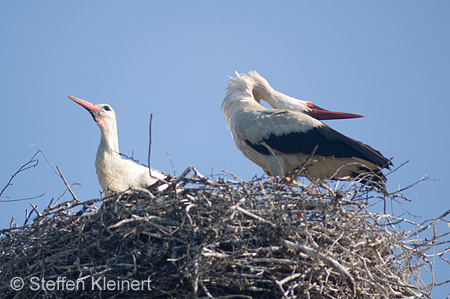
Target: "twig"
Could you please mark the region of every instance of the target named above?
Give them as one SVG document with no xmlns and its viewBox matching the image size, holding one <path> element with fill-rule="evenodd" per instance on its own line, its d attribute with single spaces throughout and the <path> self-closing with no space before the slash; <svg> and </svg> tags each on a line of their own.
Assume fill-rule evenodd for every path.
<svg viewBox="0 0 450 299">
<path fill-rule="evenodd" d="M 53 170 L 55 173 L 55 174 L 59 175 L 57 171 L 50 162 L 49 160 L 37 144 L 32 144 L 27 147 L 29 147 L 33 146 L 36 147 L 41 154 L 45 159 L 48 164 Z"/>
<path fill-rule="evenodd" d="M 79 202 L 81 201 L 79 200 L 71 189 L 71 188 L 67 182 L 58 165 L 57 167 L 57 171 L 58 169 L 59 174 L 63 181 L 66 186 L 71 194 L 74 200 L 78 201 Z"/>
<path fill-rule="evenodd" d="M 153 113 L 151 113 L 150 116 L 149 134 L 149 143 L 148 156 L 148 160 L 149 174 L 151 178 L 152 176 L 151 159 L 151 155 L 152 137 L 152 127 Z"/>
<path fill-rule="evenodd" d="M 404 162 L 400 165 L 385 175 L 386 177 L 397 171 L 405 165 L 411 161 L 408 160 Z"/>
<path fill-rule="evenodd" d="M 167 156 L 170 162 L 173 169 L 173 175 L 176 176 L 176 170 L 174 164 L 170 155 L 166 152 L 166 156 Z"/>
<path fill-rule="evenodd" d="M 443 214 L 437 218 L 432 222 L 426 226 L 416 232 L 414 232 L 409 235 L 403 238 L 405 239 L 409 239 L 412 237 L 413 237 L 426 230 L 440 221 L 445 217 L 450 214 L 450 209 L 446 211 Z"/>
<path fill-rule="evenodd" d="M 305 245 L 294 243 L 287 240 L 283 240 L 282 245 L 294 250 L 300 250 L 314 258 L 317 256 L 322 260 L 330 265 L 339 271 L 344 278 L 344 281 L 346 281 L 352 289 L 355 295 L 356 292 L 355 287 L 355 280 L 349 272 L 347 268 L 341 265 L 337 260 L 323 254 Z"/>
<path fill-rule="evenodd" d="M 0 202 L 6 203 L 7 202 L 11 202 L 24 201 L 28 200 L 37 199 L 42 197 L 46 194 L 39 194 L 41 195 L 26 198 L 14 199 L 0 200 Z"/>
<path fill-rule="evenodd" d="M 134 153 L 133 152 L 131 157 L 127 155 L 122 153 L 118 153 L 120 156 L 130 160 L 138 164 L 143 166 L 148 167 L 148 166 L 133 157 Z"/>
<path fill-rule="evenodd" d="M 238 206 L 237 205 L 236 210 L 237 210 L 244 214 L 249 216 L 260 221 L 264 223 L 270 224 L 272 226 L 276 226 L 273 223 L 263 218 L 248 211 Z"/>
<path fill-rule="evenodd" d="M 316 145 L 313 150 L 310 154 L 309 156 L 302 165 L 299 166 L 285 174 L 285 176 L 292 176 L 294 180 L 304 171 L 308 164 L 308 168 L 313 163 L 313 159 L 316 151 L 317 151 L 318 145 Z"/>
<path fill-rule="evenodd" d="M 38 211 L 38 207 L 34 205 L 30 202 L 29 204 L 32 206 L 34 212 L 35 211 L 38 215 L 40 217 L 43 215 Z M 31 216 L 31 211 L 30 214 Z"/>
<path fill-rule="evenodd" d="M 0 196 L 1 198 L 4 192 L 9 186 L 13 185 L 12 182 L 15 177 L 20 173 L 32 168 L 36 167 L 38 164 L 39 160 L 35 159 L 36 155 L 40 152 L 38 150 L 31 158 L 28 162 L 21 166 L 11 177 L 5 186 L 0 192 Z M 42 196 L 43 196 L 43 194 L 36 197 L 32 197 L 28 198 L 11 200 L 1 200 L 0 202 L 10 202 L 26 200 L 38 198 Z"/>
</svg>

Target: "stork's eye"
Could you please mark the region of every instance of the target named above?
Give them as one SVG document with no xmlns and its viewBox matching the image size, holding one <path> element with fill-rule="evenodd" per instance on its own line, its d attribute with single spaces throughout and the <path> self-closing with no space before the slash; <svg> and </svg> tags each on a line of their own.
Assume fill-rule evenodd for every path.
<svg viewBox="0 0 450 299">
<path fill-rule="evenodd" d="M 107 111 L 111 111 L 111 108 L 109 106 L 105 105 L 103 108 Z"/>
</svg>

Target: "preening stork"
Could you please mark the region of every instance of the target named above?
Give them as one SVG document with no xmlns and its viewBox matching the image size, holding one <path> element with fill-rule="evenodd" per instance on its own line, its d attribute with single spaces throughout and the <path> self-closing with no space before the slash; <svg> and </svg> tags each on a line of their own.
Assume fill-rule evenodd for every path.
<svg viewBox="0 0 450 299">
<path fill-rule="evenodd" d="M 261 167 L 268 175 L 277 176 L 290 171 L 304 164 L 314 152 L 312 159 L 312 165 L 308 166 L 300 175 L 316 179 L 328 179 L 341 180 L 358 179 L 364 183 L 369 181 L 378 182 L 379 186 L 384 186 L 385 178 L 381 171 L 382 168 L 389 168 L 391 162 L 380 153 L 367 145 L 343 135 L 324 124 L 319 120 L 334 119 L 355 118 L 363 116 L 355 114 L 329 111 L 316 106 L 310 102 L 298 100 L 283 94 L 273 89 L 265 79 L 253 70 L 248 74 L 240 74 L 236 72 L 236 77 L 229 80 L 227 93 L 221 107 L 224 113 L 226 121 L 236 145 L 246 157 Z M 271 105 L 275 109 L 268 109 L 261 105 L 261 99 Z"/>
<path fill-rule="evenodd" d="M 166 175 L 152 168 L 150 177 L 149 168 L 135 163 L 129 160 L 122 159 L 119 152 L 116 116 L 114 111 L 109 104 L 94 104 L 84 100 L 75 97 L 69 96 L 69 98 L 83 107 L 89 112 L 100 129 L 101 133 L 100 143 L 98 148 L 95 162 L 96 170 L 99 182 L 106 195 L 127 190 L 130 187 L 139 187 L 144 188 L 166 178 Z M 164 185 L 157 188 L 164 189 Z"/>
</svg>

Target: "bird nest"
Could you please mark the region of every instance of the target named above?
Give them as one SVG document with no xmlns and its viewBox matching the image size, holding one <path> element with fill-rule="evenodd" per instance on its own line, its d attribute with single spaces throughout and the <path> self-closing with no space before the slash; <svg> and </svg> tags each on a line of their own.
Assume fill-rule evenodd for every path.
<svg viewBox="0 0 450 299">
<path fill-rule="evenodd" d="M 369 212 L 368 204 L 375 201 L 398 200 L 398 195 L 382 195 L 353 182 L 334 189 L 323 183 L 315 182 L 308 186 L 287 184 L 276 178 L 255 179 L 247 182 L 234 178 L 208 179 L 189 167 L 181 176 L 168 179 L 168 188 L 158 192 L 154 185 L 146 189 L 132 189 L 114 196 L 81 202 L 74 199 L 46 209 L 35 218 L 32 224 L 0 231 L 0 298 L 120 297 L 137 298 L 398 298 L 429 297 L 433 284 L 425 284 L 419 276 L 420 269 L 429 262 L 425 253 L 433 246 L 433 241 L 413 238 L 418 231 L 432 227 L 421 226 L 387 214 Z M 406 222 L 412 228 L 408 231 L 398 230 L 398 224 Z"/>
</svg>

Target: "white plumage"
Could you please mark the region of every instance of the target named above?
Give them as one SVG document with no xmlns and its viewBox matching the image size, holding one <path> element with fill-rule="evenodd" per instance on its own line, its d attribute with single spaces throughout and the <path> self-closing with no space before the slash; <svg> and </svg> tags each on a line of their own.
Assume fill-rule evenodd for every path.
<svg viewBox="0 0 450 299">
<path fill-rule="evenodd" d="M 154 169 L 151 170 L 151 176 L 147 167 L 135 163 L 129 160 L 122 159 L 119 152 L 116 116 L 114 111 L 109 104 L 94 104 L 84 100 L 69 96 L 69 98 L 88 110 L 101 130 L 101 136 L 100 143 L 98 148 L 95 162 L 96 170 L 99 182 L 106 195 L 116 192 L 121 192 L 126 190 L 131 187 L 137 187 L 144 188 L 166 178 L 166 175 Z M 158 187 L 161 189 L 165 188 L 165 185 Z"/>
<path fill-rule="evenodd" d="M 377 151 L 362 143 L 347 137 L 335 131 L 317 119 L 336 119 L 361 117 L 361 115 L 328 111 L 316 106 L 309 102 L 298 100 L 274 90 L 263 77 L 253 71 L 248 74 L 242 74 L 236 73 L 236 78 L 230 79 L 226 96 L 222 104 L 222 109 L 236 145 L 246 157 L 261 167 L 269 175 L 275 176 L 283 174 L 300 166 L 307 161 L 317 146 L 313 160 L 314 164 L 301 174 L 310 178 L 329 179 L 348 179 L 357 177 L 362 174 L 371 173 L 371 179 L 379 181 L 383 184 L 385 179 L 379 168 L 388 167 L 391 163 Z M 276 109 L 268 109 L 259 103 L 262 99 Z"/>
</svg>

